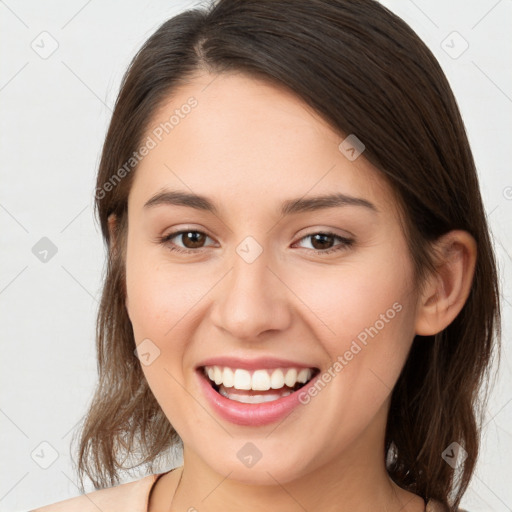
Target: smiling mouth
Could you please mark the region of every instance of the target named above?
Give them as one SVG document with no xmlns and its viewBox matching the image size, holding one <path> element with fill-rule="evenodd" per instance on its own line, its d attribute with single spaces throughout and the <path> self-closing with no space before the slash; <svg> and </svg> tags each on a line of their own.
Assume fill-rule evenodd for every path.
<svg viewBox="0 0 512 512">
<path fill-rule="evenodd" d="M 260 369 L 252 371 L 244 369 L 216 366 L 204 366 L 199 369 L 215 391 L 230 400 L 245 403 L 258 404 L 278 400 L 295 392 L 302 388 L 321 371 L 317 368 L 286 368 Z"/>
</svg>

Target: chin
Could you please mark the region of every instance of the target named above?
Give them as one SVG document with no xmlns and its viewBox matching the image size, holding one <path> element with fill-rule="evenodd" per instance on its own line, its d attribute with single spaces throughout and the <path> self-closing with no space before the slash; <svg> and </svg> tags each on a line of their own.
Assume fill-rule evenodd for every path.
<svg viewBox="0 0 512 512">
<path fill-rule="evenodd" d="M 296 457 L 290 458 L 289 450 L 289 446 L 284 445 L 282 452 L 273 450 L 261 449 L 261 459 L 243 463 L 235 454 L 234 460 L 231 458 L 224 458 L 220 459 L 213 454 L 214 459 L 210 462 L 205 458 L 205 461 L 215 472 L 228 478 L 247 485 L 269 485 L 284 484 L 302 477 L 309 470 L 303 457 Z M 249 445 L 251 441 L 238 443 L 242 448 L 237 448 L 235 453 L 242 451 L 241 457 L 243 461 L 243 450 L 244 445 Z M 301 450 L 295 449 L 297 453 Z M 249 451 L 246 446 L 246 451 Z"/>
</svg>

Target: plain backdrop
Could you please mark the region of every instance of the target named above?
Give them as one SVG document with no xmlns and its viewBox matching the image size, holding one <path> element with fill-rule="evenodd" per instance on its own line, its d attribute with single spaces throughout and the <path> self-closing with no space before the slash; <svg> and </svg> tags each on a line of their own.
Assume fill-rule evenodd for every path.
<svg viewBox="0 0 512 512">
<path fill-rule="evenodd" d="M 70 442 L 86 410 L 96 379 L 94 332 L 105 254 L 99 229 L 93 217 L 93 194 L 101 147 L 123 72 L 142 43 L 167 19 L 200 2 L 170 1 L 74 0 L 70 1 L 0 0 L 0 103 L 1 107 L 0 270 L 1 379 L 0 412 L 0 511 L 21 511 L 79 495 L 70 452 Z M 512 44 L 512 2 L 508 0 L 387 0 L 382 3 L 402 17 L 430 47 L 448 76 L 461 110 L 477 164 L 485 206 L 494 237 L 503 290 L 503 359 L 488 408 L 481 454 L 475 476 L 462 504 L 472 512 L 512 511 L 512 398 L 510 348 L 511 320 L 512 220 L 512 78 L 510 64 Z"/>
</svg>

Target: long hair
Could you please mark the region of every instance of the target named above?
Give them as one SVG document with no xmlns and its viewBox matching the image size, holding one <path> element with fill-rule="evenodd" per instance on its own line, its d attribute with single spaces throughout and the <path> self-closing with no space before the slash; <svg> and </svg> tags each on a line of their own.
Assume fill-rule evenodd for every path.
<svg viewBox="0 0 512 512">
<path fill-rule="evenodd" d="M 456 510 L 473 474 L 478 453 L 483 411 L 488 395 L 483 384 L 489 382 L 491 364 L 500 339 L 501 331 L 497 269 L 473 157 L 459 109 L 447 80 L 433 54 L 407 24 L 375 0 L 220 0 L 201 8 L 186 11 L 165 22 L 145 43 L 126 70 L 105 141 L 97 178 L 96 207 L 108 255 L 102 298 L 97 319 L 98 384 L 81 432 L 78 453 L 78 466 L 82 487 L 85 473 L 99 489 L 119 482 L 119 471 L 145 465 L 150 472 L 160 455 L 181 441 L 153 396 L 136 357 L 133 331 L 125 306 L 125 262 L 127 200 L 136 167 L 126 169 L 126 164 L 137 150 L 155 112 L 170 95 L 202 68 L 214 73 L 239 72 L 283 86 L 307 103 L 340 134 L 356 134 L 366 144 L 364 155 L 392 186 L 404 215 L 404 228 L 419 288 L 427 274 L 434 271 L 431 243 L 452 229 L 466 230 L 476 239 L 478 255 L 471 291 L 463 309 L 450 325 L 434 336 L 415 336 L 407 361 L 392 393 L 385 438 L 387 470 L 396 484 L 427 499 L 433 498 Z M 467 452 L 467 458 L 454 469 L 441 455 L 455 441 Z M 115 246 L 111 243 L 107 221 L 111 213 L 118 218 Z"/>
</svg>

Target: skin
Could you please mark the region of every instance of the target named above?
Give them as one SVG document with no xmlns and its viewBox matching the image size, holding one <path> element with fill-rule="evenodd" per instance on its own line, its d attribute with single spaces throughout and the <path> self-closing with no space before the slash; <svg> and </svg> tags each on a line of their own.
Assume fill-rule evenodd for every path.
<svg viewBox="0 0 512 512">
<path fill-rule="evenodd" d="M 424 511 L 423 499 L 394 485 L 386 473 L 384 457 L 384 435 L 391 393 L 405 362 L 415 334 L 438 333 L 456 317 L 469 293 L 476 255 L 474 240 L 465 232 L 454 231 L 444 236 L 438 274 L 429 279 L 421 296 L 413 279 L 413 270 L 392 189 L 363 155 L 351 162 L 337 149 L 343 138 L 293 94 L 284 89 L 240 74 L 199 75 L 173 93 L 152 120 L 151 127 L 163 122 L 192 95 L 199 103 L 139 164 L 129 196 L 126 259 L 127 308 L 137 345 L 148 338 L 160 349 L 160 355 L 143 370 L 154 395 L 184 443 L 184 466 L 159 479 L 151 496 L 149 511 L 250 511 Z M 349 349 L 353 340 L 396 303 L 402 308 L 307 405 L 301 405 L 280 423 L 257 427 L 234 425 L 217 416 L 201 393 L 194 368 L 201 360 L 216 355 L 251 357 L 267 355 L 295 360 L 326 370 Z M 327 194 L 335 191 L 367 200 L 378 209 L 346 205 L 282 216 L 278 212 L 283 200 Z M 146 201 L 165 188 L 209 196 L 219 207 L 217 215 L 185 206 L 165 205 L 143 208 Z M 249 265 L 235 249 L 249 235 L 261 246 L 262 253 Z M 257 446 L 263 457 L 250 469 L 241 463 L 236 454 L 248 441 Z M 164 244 L 158 238 L 183 228 L 207 234 L 202 244 L 193 245 L 180 235 Z M 349 247 L 329 236 L 322 247 L 311 235 L 327 231 L 356 240 Z M 197 251 L 185 255 L 169 250 L 171 244 Z M 323 256 L 314 252 L 324 247 L 342 249 Z"/>
</svg>

